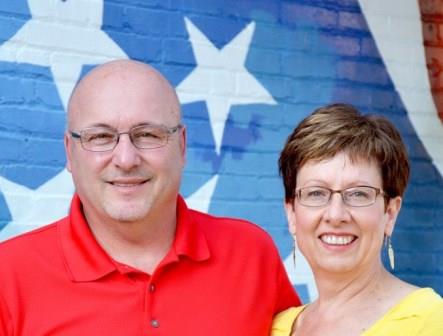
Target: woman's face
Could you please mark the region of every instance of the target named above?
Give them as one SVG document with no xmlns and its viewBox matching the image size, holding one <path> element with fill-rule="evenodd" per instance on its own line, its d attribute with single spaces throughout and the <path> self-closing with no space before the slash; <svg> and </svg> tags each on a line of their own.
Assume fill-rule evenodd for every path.
<svg viewBox="0 0 443 336">
<path fill-rule="evenodd" d="M 374 204 L 363 207 L 352 207 L 344 204 L 341 195 L 337 193 L 333 193 L 328 204 L 318 207 L 309 207 L 300 204 L 297 198 L 293 202 L 285 205 L 290 231 L 296 238 L 298 246 L 310 264 L 315 274 L 317 271 L 340 273 L 374 270 L 381 265 L 380 253 L 385 235 L 391 235 L 401 204 L 401 197 L 391 199 L 385 208 L 384 198 L 381 194 L 377 196 Z M 332 158 L 317 162 L 309 161 L 301 167 L 297 175 L 297 189 L 307 187 L 320 186 L 335 190 L 340 190 L 357 186 L 370 186 L 382 189 L 382 180 L 379 168 L 374 161 L 359 160 L 352 162 L 345 153 L 340 153 Z"/>
</svg>

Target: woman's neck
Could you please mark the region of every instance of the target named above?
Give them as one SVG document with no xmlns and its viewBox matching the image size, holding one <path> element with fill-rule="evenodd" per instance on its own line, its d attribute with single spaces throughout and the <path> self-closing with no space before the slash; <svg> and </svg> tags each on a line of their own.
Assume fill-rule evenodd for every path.
<svg viewBox="0 0 443 336">
<path fill-rule="evenodd" d="M 394 279 L 390 273 L 386 271 L 381 262 L 378 266 L 373 267 L 371 271 L 356 271 L 345 273 L 334 273 L 318 271 L 315 275 L 319 295 L 318 299 L 314 302 L 318 309 L 326 309 L 331 306 L 335 308 L 344 306 L 349 307 L 354 302 L 358 304 L 367 300 L 375 299 L 384 293 L 390 282 Z"/>
</svg>

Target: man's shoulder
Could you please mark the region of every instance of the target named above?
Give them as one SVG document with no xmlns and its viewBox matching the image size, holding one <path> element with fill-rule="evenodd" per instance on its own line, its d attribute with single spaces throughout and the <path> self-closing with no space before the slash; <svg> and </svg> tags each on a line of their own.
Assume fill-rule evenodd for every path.
<svg viewBox="0 0 443 336">
<path fill-rule="evenodd" d="M 30 231 L 8 239 L 0 243 L 0 263 L 4 263 L 6 259 L 12 258 L 16 259 L 34 250 L 44 248 L 49 248 L 54 247 L 57 234 L 57 225 L 61 220 Z"/>
<path fill-rule="evenodd" d="M 272 242 L 272 239 L 266 231 L 258 225 L 247 220 L 238 218 L 230 217 L 218 216 L 201 212 L 196 210 L 191 209 L 190 212 L 194 221 L 197 223 L 202 230 L 208 233 L 213 233 L 225 237 L 230 235 L 235 236 L 237 240 L 244 240 L 261 241 L 264 243 L 268 243 Z"/>
</svg>

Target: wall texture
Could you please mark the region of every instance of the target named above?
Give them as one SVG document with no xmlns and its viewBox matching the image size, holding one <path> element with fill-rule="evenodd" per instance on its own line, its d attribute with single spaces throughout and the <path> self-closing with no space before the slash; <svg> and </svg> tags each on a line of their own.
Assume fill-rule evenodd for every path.
<svg viewBox="0 0 443 336">
<path fill-rule="evenodd" d="M 65 161 L 62 138 L 64 130 L 66 102 L 77 80 L 93 66 L 114 58 L 131 58 L 150 63 L 164 73 L 178 90 L 188 131 L 188 159 L 182 190 L 191 206 L 211 213 L 247 218 L 265 228 L 275 239 L 292 280 L 305 300 L 314 299 L 316 291 L 309 268 L 300 254 L 295 271 L 291 261 L 291 244 L 282 207 L 283 189 L 277 173 L 277 158 L 287 135 L 300 120 L 315 108 L 326 103 L 342 101 L 354 104 L 363 111 L 384 114 L 398 126 L 408 147 L 412 164 L 412 177 L 393 238 L 396 255 L 396 275 L 421 286 L 432 286 L 443 295 L 443 114 L 442 95 L 443 1 L 387 0 L 241 0 L 16 0 L 0 2 L 0 237 L 4 239 L 53 221 L 66 213 L 73 189 L 69 173 L 64 168 Z"/>
</svg>

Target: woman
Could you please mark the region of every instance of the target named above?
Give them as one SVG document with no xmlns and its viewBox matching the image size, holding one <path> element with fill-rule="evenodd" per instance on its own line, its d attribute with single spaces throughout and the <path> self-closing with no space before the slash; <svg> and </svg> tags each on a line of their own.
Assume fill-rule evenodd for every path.
<svg viewBox="0 0 443 336">
<path fill-rule="evenodd" d="M 399 279 L 385 269 L 381 260 L 381 251 L 385 241 L 388 246 L 390 263 L 394 266 L 393 252 L 390 240 L 409 176 L 409 165 L 405 147 L 398 132 L 389 121 L 381 117 L 361 115 L 353 106 L 341 104 L 336 104 L 320 108 L 301 122 L 289 137 L 280 157 L 279 164 L 285 187 L 285 205 L 290 231 L 313 271 L 319 295 L 318 299 L 307 305 L 290 309 L 277 315 L 273 323 L 272 336 L 359 335 L 369 336 L 374 335 L 443 335 L 443 299 L 430 288 L 418 288 Z"/>
</svg>

